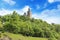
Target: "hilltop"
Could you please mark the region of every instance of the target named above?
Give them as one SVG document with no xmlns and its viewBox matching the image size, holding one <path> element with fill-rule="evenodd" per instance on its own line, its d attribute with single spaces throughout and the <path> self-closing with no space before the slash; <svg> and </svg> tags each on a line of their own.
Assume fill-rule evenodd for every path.
<svg viewBox="0 0 60 40">
<path fill-rule="evenodd" d="M 32 40 L 33 38 L 30 37 L 37 37 L 39 38 L 37 39 L 42 38 L 50 38 L 54 40 L 57 39 L 59 39 L 60 35 L 60 25 L 58 24 L 53 24 L 55 23 L 49 24 L 47 22 L 40 19 L 29 18 L 28 16 L 20 15 L 16 12 L 15 11 L 11 14 L 5 15 L 4 16 L 0 16 L 0 31 L 2 32 L 6 32 L 14 34 L 12 35 L 16 34 L 20 34 L 24 36 L 27 36 L 27 39 L 29 36 Z M 9 35 L 10 35 L 10 34 L 9 33 Z M 20 37 L 20 36 L 19 35 L 19 37 Z M 34 39 L 35 39 L 36 38 L 34 38 Z M 28 38 L 28 40 L 29 40 L 29 39 Z"/>
</svg>

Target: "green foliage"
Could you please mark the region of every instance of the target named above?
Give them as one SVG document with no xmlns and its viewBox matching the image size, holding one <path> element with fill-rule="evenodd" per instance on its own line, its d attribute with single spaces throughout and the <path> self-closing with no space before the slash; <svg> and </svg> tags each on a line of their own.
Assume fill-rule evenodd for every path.
<svg viewBox="0 0 60 40">
<path fill-rule="evenodd" d="M 4 35 L 6 35 L 13 40 L 49 40 L 46 38 L 42 38 L 34 37 L 30 37 L 24 36 L 20 34 L 15 34 L 7 32 L 3 32 L 5 33 L 1 33 L 2 35 L 1 36 L 3 39 Z"/>
<path fill-rule="evenodd" d="M 55 38 L 50 38 L 47 40 L 58 40 Z"/>
<path fill-rule="evenodd" d="M 36 19 L 32 18 L 31 19 L 26 16 L 20 15 L 16 13 L 16 11 L 13 12 L 13 13 L 9 15 L 5 15 L 1 17 L 0 18 L 0 27 L 3 27 L 3 31 L 12 32 L 10 33 L 14 33 L 17 34 L 15 33 L 20 34 L 27 36 L 39 37 L 50 38 L 51 37 L 52 38 L 56 38 L 57 39 L 60 34 L 60 25 L 56 24 L 48 24 L 47 22 L 40 19 Z"/>
<path fill-rule="evenodd" d="M 12 32 L 13 34 L 13 32 L 17 32 L 16 29 L 17 31 L 17 27 L 13 24 L 9 23 L 7 23 L 3 26 L 5 31 Z"/>
</svg>

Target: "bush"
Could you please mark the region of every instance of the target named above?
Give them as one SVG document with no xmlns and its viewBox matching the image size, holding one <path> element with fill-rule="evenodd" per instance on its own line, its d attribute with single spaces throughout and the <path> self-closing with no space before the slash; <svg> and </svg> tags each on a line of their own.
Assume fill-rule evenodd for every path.
<svg viewBox="0 0 60 40">
<path fill-rule="evenodd" d="M 58 40 L 55 38 L 50 38 L 47 40 Z"/>
<path fill-rule="evenodd" d="M 13 33 L 17 33 L 18 32 L 18 28 L 14 25 L 9 23 L 7 24 L 6 24 L 3 26 L 5 31 Z"/>
</svg>

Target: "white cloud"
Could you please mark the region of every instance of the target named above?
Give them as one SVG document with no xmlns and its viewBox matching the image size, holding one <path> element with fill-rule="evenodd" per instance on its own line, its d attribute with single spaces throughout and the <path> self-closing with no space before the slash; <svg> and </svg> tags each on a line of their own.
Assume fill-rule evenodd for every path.
<svg viewBox="0 0 60 40">
<path fill-rule="evenodd" d="M 31 8 L 28 6 L 24 6 L 26 7 L 22 8 L 23 13 L 24 12 L 28 11 L 28 8 Z"/>
<path fill-rule="evenodd" d="M 17 3 L 16 2 L 12 0 L 2 0 L 5 2 L 9 4 L 9 5 L 13 5 Z"/>
<path fill-rule="evenodd" d="M 51 3 L 55 1 L 56 0 L 48 0 L 49 3 Z"/>
<path fill-rule="evenodd" d="M 42 19 L 48 22 L 49 23 L 53 23 L 60 24 L 60 6 L 58 6 L 58 9 L 48 10 L 43 11 L 41 14 L 39 14 L 36 13 L 35 15 L 34 13 L 32 17 Z"/>
<path fill-rule="evenodd" d="M 39 19 L 41 19 L 47 21 L 49 23 L 53 23 L 60 24 L 60 5 L 58 5 L 58 9 L 48 10 L 46 10 L 39 14 L 36 13 L 32 14 L 32 17 Z M 25 12 L 29 9 L 27 8 L 31 8 L 29 6 L 25 6 L 24 8 L 17 10 L 15 8 L 16 12 L 17 12 L 21 15 L 25 14 L 23 13 Z M 1 9 L 0 11 L 0 15 L 4 15 L 12 13 L 14 10 Z"/>
<path fill-rule="evenodd" d="M 5 9 L 1 9 L 0 11 L 0 15 L 3 15 L 1 16 L 8 14 L 10 14 L 12 11 Z"/>
<path fill-rule="evenodd" d="M 60 24 L 60 17 L 50 17 L 49 19 L 49 17 L 45 20 L 49 23 L 53 23 Z"/>
<path fill-rule="evenodd" d="M 25 6 L 24 8 L 16 10 L 17 9 L 12 10 L 4 9 L 5 8 L 0 9 L 0 15 L 2 15 L 2 16 L 7 14 L 11 14 L 14 10 L 20 14 L 21 15 L 25 14 L 23 13 L 29 10 L 27 9 L 31 7 L 27 6 Z"/>
<path fill-rule="evenodd" d="M 60 0 L 48 0 L 49 3 L 58 2 L 60 1 Z"/>
</svg>

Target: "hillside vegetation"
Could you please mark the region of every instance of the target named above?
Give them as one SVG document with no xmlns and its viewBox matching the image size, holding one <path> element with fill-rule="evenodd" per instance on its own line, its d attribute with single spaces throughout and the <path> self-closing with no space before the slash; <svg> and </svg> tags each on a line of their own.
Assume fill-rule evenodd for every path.
<svg viewBox="0 0 60 40">
<path fill-rule="evenodd" d="M 3 32 L 1 36 L 3 37 L 4 34 L 10 37 L 12 40 L 49 40 L 46 38 L 42 38 L 34 37 L 30 37 L 24 36 L 20 34 L 15 34 L 6 32 L 4 33 Z"/>
<path fill-rule="evenodd" d="M 49 38 L 49 40 L 53 40 L 51 39 L 55 40 L 56 38 L 56 40 L 60 39 L 59 36 L 60 38 L 60 24 L 56 24 L 52 23 L 53 24 L 48 24 L 47 22 L 40 19 L 29 18 L 28 16 L 20 15 L 14 11 L 12 14 L 4 15 L 5 16 L 0 16 L 0 31 L 3 32 L 7 32 L 15 34 L 22 34 L 23 36 L 27 36 L 31 38 L 32 39 L 34 39 L 30 37 L 40 37 L 37 39 L 42 38 Z M 30 40 L 29 38 L 28 40 Z"/>
</svg>

